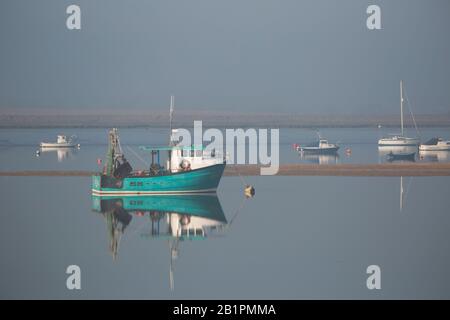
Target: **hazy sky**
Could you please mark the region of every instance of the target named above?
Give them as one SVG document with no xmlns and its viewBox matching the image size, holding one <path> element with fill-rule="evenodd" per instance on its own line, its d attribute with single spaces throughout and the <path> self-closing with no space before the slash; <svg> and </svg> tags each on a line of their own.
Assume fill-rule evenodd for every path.
<svg viewBox="0 0 450 320">
<path fill-rule="evenodd" d="M 446 0 L 369 0 L 322 1 L 278 0 L 72 0 L 42 0 L 36 1 L 0 0 L 0 109 L 16 107 L 94 108 L 101 107 L 162 108 L 168 105 L 170 93 L 176 94 L 176 104 L 178 109 L 207 108 L 215 110 L 275 111 L 305 113 L 396 113 L 399 109 L 399 80 L 403 79 L 415 113 L 450 112 L 450 1 Z M 366 9 L 370 3 L 380 5 L 382 30 L 371 31 L 366 28 Z M 67 30 L 66 25 L 66 7 L 77 3 L 81 8 L 81 30 Z"/>
</svg>

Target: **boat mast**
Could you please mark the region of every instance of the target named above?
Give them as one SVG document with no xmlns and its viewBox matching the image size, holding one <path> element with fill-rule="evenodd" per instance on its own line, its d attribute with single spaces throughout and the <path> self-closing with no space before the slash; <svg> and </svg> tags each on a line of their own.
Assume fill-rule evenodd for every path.
<svg viewBox="0 0 450 320">
<path fill-rule="evenodd" d="M 123 156 L 120 144 L 120 142 L 117 128 L 114 128 L 109 131 L 109 143 L 107 157 L 107 170 L 106 174 L 110 176 L 112 176 L 116 167 L 116 160 L 121 157 Z"/>
<path fill-rule="evenodd" d="M 403 83 L 401 79 L 400 82 L 400 96 L 401 118 L 401 136 L 404 136 L 404 132 L 403 115 Z"/>
</svg>

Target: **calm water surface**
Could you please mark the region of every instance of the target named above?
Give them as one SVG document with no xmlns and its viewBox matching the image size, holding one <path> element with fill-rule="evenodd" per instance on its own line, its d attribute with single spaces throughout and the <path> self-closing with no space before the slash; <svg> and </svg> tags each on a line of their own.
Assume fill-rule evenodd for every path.
<svg viewBox="0 0 450 320">
<path fill-rule="evenodd" d="M 0 160 L 2 164 L 2 170 L 41 169 L 62 170 L 66 169 L 89 170 L 98 170 L 97 158 L 103 158 L 107 149 L 107 129 L 69 129 L 0 129 Z M 317 156 L 312 155 L 302 156 L 293 150 L 292 144 L 296 143 L 304 145 L 317 139 L 316 131 L 303 129 L 281 129 L 279 147 L 280 163 L 378 163 L 386 161 L 386 154 L 391 150 L 385 149 L 379 150 L 377 144 L 378 139 L 393 131 L 392 129 L 360 128 L 350 129 L 321 129 L 320 134 L 331 142 L 339 144 L 341 148 L 337 156 Z M 138 149 L 142 145 L 161 145 L 167 142 L 168 129 L 159 128 L 145 129 L 141 128 L 131 129 L 124 128 L 119 130 L 122 144 L 129 160 L 136 168 L 145 167 L 150 155 Z M 73 134 L 77 135 L 81 150 L 72 149 L 42 152 L 39 158 L 34 155 L 40 141 L 55 141 L 57 133 L 63 133 L 69 136 Z M 413 148 L 403 151 L 416 152 L 416 161 L 429 161 L 450 162 L 450 152 L 431 152 L 418 154 L 417 149 Z M 422 140 L 427 140 L 432 137 L 439 136 L 450 140 L 450 128 L 423 128 L 421 132 Z M 345 151 L 348 147 L 352 151 L 348 156 Z"/>
<path fill-rule="evenodd" d="M 99 211 L 98 203 L 90 196 L 90 179 L 73 177 L 0 177 L 3 222 L 0 228 L 0 298 L 161 298 L 216 299 L 265 298 L 269 299 L 330 298 L 450 298 L 450 282 L 447 275 L 450 265 L 450 218 L 449 177 L 395 178 L 335 177 L 245 177 L 246 182 L 256 186 L 256 197 L 246 200 L 242 193 L 242 181 L 236 177 L 223 177 L 218 192 L 218 204 L 195 199 L 192 206 L 179 206 L 179 200 L 167 200 L 163 208 L 182 211 L 171 215 L 175 222 L 203 225 L 207 236 L 187 237 L 174 245 L 167 231 L 167 213 L 156 207 L 120 199 Z M 58 130 L 20 130 L 2 131 L 0 159 L 4 170 L 29 169 L 97 169 L 96 159 L 104 154 L 106 129 L 91 129 L 75 131 L 82 145 L 80 149 L 59 162 L 56 153 L 34 157 L 35 141 L 52 138 Z M 136 150 L 138 144 L 159 144 L 166 136 L 166 130 L 123 129 L 121 142 L 130 141 Z M 66 289 L 66 267 L 73 264 L 81 266 L 81 291 Z M 375 264 L 381 267 L 381 290 L 368 290 L 366 286 L 366 267 Z M 283 161 L 290 162 L 298 159 L 289 148 L 298 132 L 281 130 Z M 117 210 L 117 203 L 131 205 L 133 210 Z M 213 213 L 202 217 L 200 213 L 205 207 Z M 372 133 L 359 135 L 368 141 Z M 367 156 L 375 162 L 377 157 Z M 354 151 L 351 158 L 357 158 Z"/>
</svg>

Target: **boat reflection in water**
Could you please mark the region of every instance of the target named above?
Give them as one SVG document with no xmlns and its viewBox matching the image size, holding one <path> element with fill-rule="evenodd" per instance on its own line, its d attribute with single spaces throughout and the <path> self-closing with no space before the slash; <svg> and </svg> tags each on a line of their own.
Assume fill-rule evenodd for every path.
<svg viewBox="0 0 450 320">
<path fill-rule="evenodd" d="M 299 153 L 301 159 L 307 162 L 317 164 L 337 164 L 338 162 L 339 156 L 337 153 L 333 154 L 317 154 Z"/>
<path fill-rule="evenodd" d="M 178 258 L 180 242 L 206 239 L 208 235 L 224 231 L 227 221 L 217 196 L 213 195 L 182 195 L 109 197 L 93 196 L 93 202 L 92 207 L 93 211 L 99 212 L 106 218 L 109 238 L 109 246 L 113 259 L 117 258 L 120 239 L 133 217 L 140 219 L 148 219 L 148 226 L 141 235 L 150 239 L 162 239 L 168 241 L 170 252 L 170 289 L 174 289 L 173 270 L 174 259 Z"/>
<path fill-rule="evenodd" d="M 49 154 L 56 153 L 58 162 L 61 162 L 68 159 L 70 157 L 76 152 L 76 148 L 56 147 L 48 147 L 46 148 L 41 148 L 40 151 L 41 154 Z"/>
<path fill-rule="evenodd" d="M 394 161 L 398 160 L 405 161 L 414 161 L 414 157 L 416 152 L 417 152 L 417 146 L 378 146 L 378 153 L 381 160 Z"/>
<path fill-rule="evenodd" d="M 450 162 L 450 151 L 421 151 L 423 150 L 419 151 L 419 159 L 422 160 L 432 162 Z"/>
</svg>

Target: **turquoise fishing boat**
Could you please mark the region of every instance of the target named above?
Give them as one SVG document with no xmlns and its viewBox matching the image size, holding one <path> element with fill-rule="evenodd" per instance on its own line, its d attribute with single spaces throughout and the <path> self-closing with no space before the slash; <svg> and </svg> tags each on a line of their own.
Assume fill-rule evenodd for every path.
<svg viewBox="0 0 450 320">
<path fill-rule="evenodd" d="M 201 193 L 216 192 L 219 183 L 226 164 L 218 164 L 213 166 L 175 173 L 164 172 L 157 175 L 143 174 L 131 174 L 123 178 L 119 177 L 101 174 L 92 176 L 92 193 L 95 195 L 131 195 L 157 195 L 166 194 Z"/>
<path fill-rule="evenodd" d="M 106 165 L 103 172 L 92 176 L 92 194 L 97 195 L 111 195 L 122 196 L 197 193 L 204 193 L 215 192 L 218 186 L 226 164 L 225 158 L 213 151 L 207 152 L 203 146 L 182 146 L 172 139 L 176 130 L 172 130 L 170 146 L 158 147 L 140 147 L 140 149 L 151 153 L 151 165 L 147 170 L 134 171 L 122 152 L 117 129 L 112 129 L 109 133 L 109 145 Z M 167 167 L 161 166 L 159 160 L 161 151 L 167 152 Z"/>
</svg>

